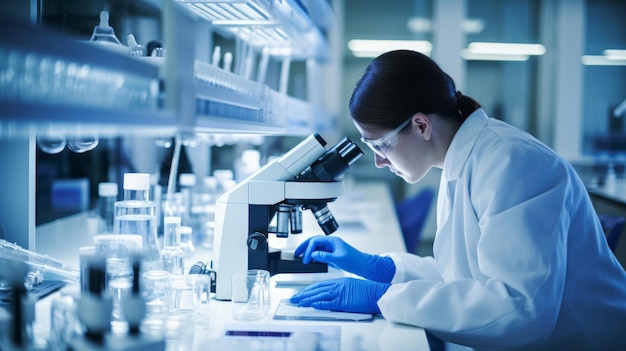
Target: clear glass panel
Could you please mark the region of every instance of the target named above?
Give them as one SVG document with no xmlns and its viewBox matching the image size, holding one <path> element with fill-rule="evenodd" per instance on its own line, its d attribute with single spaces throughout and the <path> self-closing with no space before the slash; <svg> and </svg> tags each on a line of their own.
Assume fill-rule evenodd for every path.
<svg viewBox="0 0 626 351">
<path fill-rule="evenodd" d="M 624 121 L 626 117 L 626 110 L 618 111 L 616 115 L 615 107 L 626 100 L 626 59 L 621 61 L 621 65 L 599 65 L 583 65 L 583 153 L 604 158 L 620 158 L 622 163 L 626 162 L 626 130 Z M 584 40 L 584 53 L 598 59 L 605 57 L 605 49 L 621 49 L 626 55 L 626 26 L 623 18 L 626 13 L 626 2 L 619 0 L 588 0 L 586 4 L 586 36 Z"/>
<path fill-rule="evenodd" d="M 534 132 L 534 113 L 535 109 L 533 95 L 538 56 L 519 57 L 511 56 L 497 57 L 485 57 L 479 60 L 473 59 L 466 61 L 467 87 L 464 93 L 476 99 L 486 110 L 491 116 L 505 121 L 527 131 Z M 538 1 L 490 0 L 467 0 L 467 21 L 464 25 L 466 33 L 467 43 L 481 42 L 537 44 L 539 40 L 539 28 Z M 520 61 L 505 61 L 504 59 L 518 60 Z"/>
</svg>

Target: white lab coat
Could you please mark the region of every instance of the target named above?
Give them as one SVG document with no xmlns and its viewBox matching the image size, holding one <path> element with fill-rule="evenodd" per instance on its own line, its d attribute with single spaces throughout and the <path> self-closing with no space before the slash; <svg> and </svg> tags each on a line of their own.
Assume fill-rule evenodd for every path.
<svg viewBox="0 0 626 351">
<path fill-rule="evenodd" d="M 480 349 L 583 350 L 626 350 L 626 273 L 609 249 L 600 224 L 583 184 L 571 166 L 564 160 L 529 134 L 487 116 L 481 108 L 466 119 L 456 134 L 446 154 L 437 203 L 437 231 L 433 246 L 433 258 L 401 253 L 390 254 L 397 268 L 391 286 L 378 302 L 382 314 L 388 320 L 422 327 L 447 341 Z"/>
</svg>

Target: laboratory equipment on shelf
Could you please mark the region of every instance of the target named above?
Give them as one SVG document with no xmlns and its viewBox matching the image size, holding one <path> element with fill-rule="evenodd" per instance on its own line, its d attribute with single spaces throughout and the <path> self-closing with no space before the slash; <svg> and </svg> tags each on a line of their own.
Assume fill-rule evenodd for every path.
<svg viewBox="0 0 626 351">
<path fill-rule="evenodd" d="M 133 57 L 142 57 L 147 56 L 147 51 L 146 47 L 142 46 L 143 45 L 138 44 L 133 34 L 129 34 L 127 37 L 127 43 L 129 50 L 129 55 Z"/>
<path fill-rule="evenodd" d="M 278 237 L 287 237 L 289 232 L 296 234 L 302 231 L 302 209 L 311 209 L 319 225 L 327 235 L 332 233 L 339 227 L 334 217 L 326 205 L 344 193 L 344 186 L 340 178 L 350 165 L 360 158 L 363 154 L 359 147 L 346 137 L 328 151 L 325 147 L 327 143 L 319 134 L 315 133 L 304 140 L 286 154 L 270 163 L 218 198 L 216 205 L 214 242 L 214 266 L 216 273 L 216 298 L 222 300 L 231 300 L 231 276 L 236 273 L 241 273 L 250 269 L 267 269 L 272 275 L 278 273 L 323 272 L 327 271 L 327 265 L 319 263 L 305 265 L 299 260 L 282 256 L 280 250 L 268 246 L 269 233 L 273 233 Z M 270 228 L 270 224 L 275 217 L 276 225 Z"/>
<path fill-rule="evenodd" d="M 123 45 L 117 38 L 114 30 L 109 24 L 109 15 L 108 11 L 100 11 L 100 21 L 99 25 L 95 26 L 91 37 L 89 41 L 104 42 L 120 45 Z"/>
<path fill-rule="evenodd" d="M 145 173 L 126 173 L 124 176 L 124 200 L 115 203 L 114 234 L 132 234 L 141 235 L 143 239 L 143 270 L 147 271 L 161 268 L 160 251 L 157 242 L 157 219 L 155 213 L 155 202 L 149 201 L 150 175 Z"/>
<path fill-rule="evenodd" d="M 129 48 L 123 45 L 120 41 L 116 36 L 114 29 L 109 24 L 109 11 L 100 11 L 100 20 L 99 25 L 95 26 L 91 37 L 89 41 L 96 44 L 121 54 L 129 55 Z"/>
</svg>

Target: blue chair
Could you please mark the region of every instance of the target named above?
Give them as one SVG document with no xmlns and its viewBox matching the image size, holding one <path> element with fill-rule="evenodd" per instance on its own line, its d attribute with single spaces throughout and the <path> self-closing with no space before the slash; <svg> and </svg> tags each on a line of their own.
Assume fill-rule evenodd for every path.
<svg viewBox="0 0 626 351">
<path fill-rule="evenodd" d="M 616 248 L 623 229 L 626 221 L 624 217 L 615 215 L 599 214 L 598 216 L 605 234 L 610 250 L 615 253 Z"/>
<path fill-rule="evenodd" d="M 435 191 L 431 188 L 424 188 L 415 195 L 396 204 L 396 211 L 406 246 L 408 252 L 416 252 L 421 237 L 421 233 L 428 214 L 433 202 Z"/>
</svg>

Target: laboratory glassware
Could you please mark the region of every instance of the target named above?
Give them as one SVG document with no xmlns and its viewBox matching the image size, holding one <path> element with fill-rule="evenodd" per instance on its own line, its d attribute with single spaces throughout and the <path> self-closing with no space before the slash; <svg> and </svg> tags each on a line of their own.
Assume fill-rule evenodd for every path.
<svg viewBox="0 0 626 351">
<path fill-rule="evenodd" d="M 106 284 L 107 291 L 111 294 L 113 303 L 112 320 L 111 322 L 114 329 L 123 331 L 127 328 L 122 303 L 123 299 L 127 296 L 131 289 L 134 277 L 131 262 L 131 258 L 134 253 L 142 251 L 142 246 L 143 238 L 139 235 L 100 234 L 93 237 L 97 254 L 104 256 L 106 260 Z"/>
<path fill-rule="evenodd" d="M 170 275 L 167 271 L 161 270 L 153 270 L 143 273 L 142 278 L 142 295 L 146 301 L 146 313 L 148 317 L 159 317 L 168 313 L 171 293 L 170 279 Z"/>
<path fill-rule="evenodd" d="M 189 226 L 181 226 L 180 231 L 181 237 L 180 242 L 180 246 L 183 251 L 185 260 L 193 258 L 194 252 L 195 254 L 195 249 L 192 238 L 193 234 L 193 229 Z"/>
<path fill-rule="evenodd" d="M 95 41 L 101 43 L 107 43 L 121 45 L 123 44 L 117 39 L 114 29 L 109 25 L 109 15 L 108 11 L 100 11 L 100 22 L 98 26 L 95 26 L 91 37 L 89 41 Z"/>
<path fill-rule="evenodd" d="M 60 134 L 52 133 L 48 133 L 38 137 L 36 142 L 39 148 L 44 152 L 50 154 L 55 154 L 60 153 L 64 149 L 67 144 L 66 138 Z"/>
<path fill-rule="evenodd" d="M 181 218 L 176 216 L 168 216 L 164 218 L 164 237 L 163 248 L 161 251 L 161 260 L 162 258 L 163 269 L 173 275 L 184 275 L 184 253 L 180 245 Z"/>
<path fill-rule="evenodd" d="M 69 136 L 67 140 L 67 145 L 70 150 L 76 153 L 84 153 L 88 151 L 93 150 L 99 143 L 99 136 L 94 133 L 83 133 Z"/>
<path fill-rule="evenodd" d="M 86 293 L 82 294 L 78 302 L 78 318 L 83 326 L 84 331 L 83 335 L 72 339 L 69 343 L 68 349 L 77 350 L 93 350 L 95 345 L 102 346 L 106 335 L 111 327 L 111 318 L 113 307 L 112 299 L 106 290 L 106 259 L 103 255 L 95 254 L 89 258 L 87 265 L 88 277 L 88 289 Z"/>
<path fill-rule="evenodd" d="M 237 273 L 232 275 L 232 292 L 233 318 L 237 320 L 254 320 L 263 319 L 269 308 L 266 304 L 266 294 L 269 301 L 269 271 L 255 269 L 242 273 Z"/>
<path fill-rule="evenodd" d="M 158 269 L 161 267 L 160 252 L 157 242 L 157 221 L 155 213 L 155 206 L 153 202 L 149 201 L 150 175 L 145 173 L 126 173 L 124 176 L 124 200 L 115 202 L 114 234 L 132 234 L 141 235 L 143 239 L 143 256 L 142 267 L 143 271 Z"/>
<path fill-rule="evenodd" d="M 194 199 L 194 194 L 196 182 L 196 178 L 194 174 L 190 173 L 183 173 L 179 175 L 180 191 L 182 195 L 182 207 L 179 212 L 181 219 L 181 225 L 191 226 L 191 220 L 192 206 Z"/>
<path fill-rule="evenodd" d="M 57 297 L 51 302 L 50 317 L 50 334 L 48 343 L 52 351 L 65 351 L 70 340 L 80 335 L 82 331 L 82 327 L 78 318 L 78 300 L 80 297 L 81 291 L 71 284 L 61 289 Z"/>
<path fill-rule="evenodd" d="M 27 250 L 16 244 L 0 238 L 0 261 L 25 263 L 28 268 L 28 272 L 23 276 L 26 277 L 30 273 L 35 273 L 47 280 L 54 279 L 70 283 L 78 283 L 80 275 L 78 269 L 65 265 L 60 261 L 50 256 L 37 253 L 33 251 Z M 5 275 L 6 270 L 0 270 L 0 289 L 6 289 L 7 278 Z"/>
<path fill-rule="evenodd" d="M 142 57 L 147 56 L 147 49 L 143 46 L 138 44 L 133 34 L 129 34 L 127 37 L 127 44 L 129 48 L 129 55 L 133 57 Z"/>
<path fill-rule="evenodd" d="M 210 295 L 211 277 L 208 275 L 195 273 L 197 274 L 189 274 L 186 276 L 187 282 L 191 289 L 192 295 L 192 300 L 191 302 L 195 313 L 193 317 L 194 322 L 200 323 L 204 322 L 208 322 L 209 317 Z"/>
</svg>

